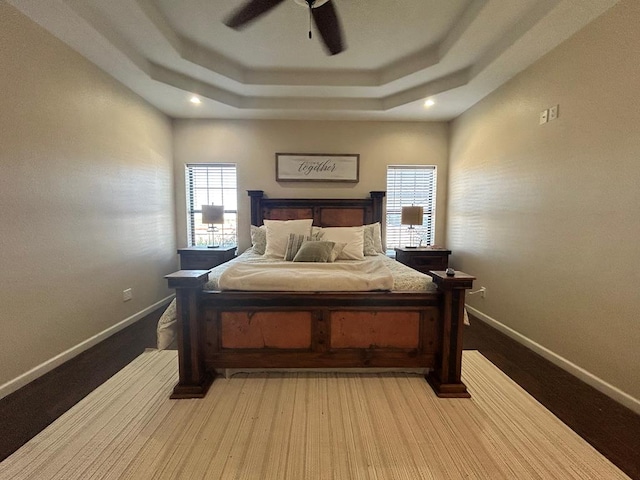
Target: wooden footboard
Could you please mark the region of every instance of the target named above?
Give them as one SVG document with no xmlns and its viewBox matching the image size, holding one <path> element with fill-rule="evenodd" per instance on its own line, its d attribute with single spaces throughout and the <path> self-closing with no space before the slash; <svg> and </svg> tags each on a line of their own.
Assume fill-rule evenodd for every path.
<svg viewBox="0 0 640 480">
<path fill-rule="evenodd" d="M 171 287 L 176 289 L 178 331 L 179 379 L 171 398 L 204 397 L 219 368 L 275 368 L 418 367 L 431 369 L 426 379 L 440 397 L 469 397 L 466 387 L 461 380 L 463 314 L 465 290 L 471 288 L 474 277 L 458 272 L 453 276 L 446 276 L 445 272 L 430 272 L 439 290 L 435 293 L 405 292 L 274 292 L 202 291 L 209 271 L 179 271 L 166 277 Z"/>
</svg>

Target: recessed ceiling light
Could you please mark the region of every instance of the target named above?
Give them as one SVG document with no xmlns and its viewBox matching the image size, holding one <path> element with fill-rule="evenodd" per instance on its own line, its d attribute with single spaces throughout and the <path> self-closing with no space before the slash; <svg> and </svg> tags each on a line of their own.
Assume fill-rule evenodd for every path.
<svg viewBox="0 0 640 480">
<path fill-rule="evenodd" d="M 201 104 L 201 102 L 200 98 L 194 95 L 190 98 L 190 102 L 194 104 Z"/>
<path fill-rule="evenodd" d="M 435 105 L 435 101 L 432 99 L 427 99 L 424 103 L 424 107 L 429 108 Z"/>
</svg>

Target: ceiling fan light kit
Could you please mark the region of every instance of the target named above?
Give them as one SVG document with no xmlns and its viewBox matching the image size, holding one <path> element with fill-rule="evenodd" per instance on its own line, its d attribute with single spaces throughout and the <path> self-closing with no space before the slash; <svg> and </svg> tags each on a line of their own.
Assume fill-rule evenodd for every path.
<svg viewBox="0 0 640 480">
<path fill-rule="evenodd" d="M 325 49 L 329 55 L 335 55 L 345 50 L 345 46 L 343 40 L 342 27 L 336 11 L 331 0 L 294 0 L 296 3 L 309 9 L 310 14 L 322 39 Z M 239 30 L 245 27 L 252 22 L 282 3 L 285 0 L 249 0 L 233 12 L 224 20 L 224 24 L 234 29 Z M 313 38 L 309 29 L 309 38 Z"/>
</svg>

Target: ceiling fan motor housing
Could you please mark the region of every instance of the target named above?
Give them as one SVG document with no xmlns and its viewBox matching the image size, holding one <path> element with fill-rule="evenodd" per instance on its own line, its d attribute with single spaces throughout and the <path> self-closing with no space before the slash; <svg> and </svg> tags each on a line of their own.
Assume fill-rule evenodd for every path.
<svg viewBox="0 0 640 480">
<path fill-rule="evenodd" d="M 322 39 L 327 55 L 336 55 L 345 49 L 341 25 L 335 9 L 330 0 L 293 0 L 298 4 L 308 9 L 309 17 L 309 38 L 312 38 L 311 24 L 314 23 Z M 283 0 L 246 0 L 244 4 L 230 14 L 223 23 L 229 27 L 238 30 L 243 28 L 285 1 Z"/>
<path fill-rule="evenodd" d="M 327 2 L 329 0 L 294 0 L 295 2 L 296 3 L 306 8 L 316 8 L 321 6 Z"/>
</svg>

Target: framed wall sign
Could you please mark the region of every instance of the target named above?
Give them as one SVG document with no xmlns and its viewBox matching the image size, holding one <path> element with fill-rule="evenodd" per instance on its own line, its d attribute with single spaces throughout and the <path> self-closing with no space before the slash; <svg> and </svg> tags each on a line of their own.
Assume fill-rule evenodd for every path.
<svg viewBox="0 0 640 480">
<path fill-rule="evenodd" d="M 359 154 L 307 154 L 285 153 L 276 153 L 276 181 L 283 182 L 289 181 L 330 182 L 348 182 L 357 183 L 359 179 Z"/>
</svg>

